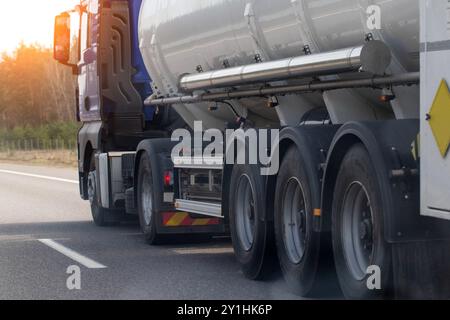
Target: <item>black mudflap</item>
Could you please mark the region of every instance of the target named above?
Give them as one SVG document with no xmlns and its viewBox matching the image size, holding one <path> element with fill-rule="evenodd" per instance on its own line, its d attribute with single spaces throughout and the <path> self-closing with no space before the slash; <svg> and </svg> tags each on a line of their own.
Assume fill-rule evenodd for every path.
<svg viewBox="0 0 450 320">
<path fill-rule="evenodd" d="M 395 297 L 401 299 L 450 299 L 450 241 L 425 241 L 421 242 L 403 243 L 393 245 L 393 262 Z"/>
</svg>

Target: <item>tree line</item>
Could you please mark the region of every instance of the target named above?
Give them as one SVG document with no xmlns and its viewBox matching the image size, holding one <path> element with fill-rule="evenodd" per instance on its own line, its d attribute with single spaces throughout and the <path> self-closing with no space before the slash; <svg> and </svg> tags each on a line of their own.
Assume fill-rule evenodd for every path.
<svg viewBox="0 0 450 320">
<path fill-rule="evenodd" d="M 69 146 L 75 145 L 78 126 L 76 119 L 75 95 L 76 79 L 71 73 L 71 69 L 59 64 L 55 61 L 51 50 L 37 45 L 27 45 L 21 44 L 12 54 L 3 53 L 0 58 L 0 145 L 9 149 L 25 145 L 38 146 L 51 144 L 55 141 L 62 141 L 59 143 Z"/>
<path fill-rule="evenodd" d="M 75 121 L 75 98 L 76 78 L 71 74 L 71 69 L 59 64 L 53 59 L 51 50 L 37 45 L 28 45 L 22 44 L 11 54 L 3 54 L 0 60 L 0 129 L 12 130 L 17 127 L 26 127 L 31 128 L 43 126 L 58 122 L 62 123 Z"/>
</svg>

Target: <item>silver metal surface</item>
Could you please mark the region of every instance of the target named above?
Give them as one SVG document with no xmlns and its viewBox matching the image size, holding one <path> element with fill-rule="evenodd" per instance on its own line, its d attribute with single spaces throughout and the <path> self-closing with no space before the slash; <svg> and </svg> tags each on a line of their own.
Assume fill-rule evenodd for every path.
<svg viewBox="0 0 450 320">
<path fill-rule="evenodd" d="M 122 171 L 122 155 L 126 153 L 110 152 L 112 153 L 108 153 L 109 163 L 110 195 L 113 205 L 118 201 L 125 199 L 124 186 Z"/>
<path fill-rule="evenodd" d="M 139 20 L 139 43 L 144 62 L 152 80 L 155 94 L 161 97 L 180 96 L 186 94 L 179 91 L 179 81 L 185 74 L 196 74 L 198 69 L 207 72 L 220 69 L 222 77 L 228 77 L 228 72 L 236 67 L 253 64 L 258 60 L 268 63 L 302 55 L 307 45 L 312 55 L 365 45 L 366 36 L 371 32 L 373 39 L 383 41 L 390 48 L 393 60 L 386 73 L 394 75 L 419 71 L 419 0 L 320 0 L 170 0 L 143 0 Z M 383 111 L 390 106 L 380 102 L 378 90 L 350 89 L 332 95 L 328 93 L 325 100 L 321 92 L 279 98 L 279 108 L 268 109 L 264 99 L 244 99 L 232 102 L 239 113 L 246 114 L 248 119 L 259 128 L 270 126 L 296 126 L 310 109 L 326 106 L 335 123 L 341 123 L 341 118 L 347 121 L 384 119 Z M 173 106 L 191 128 L 197 120 L 203 121 L 204 128 L 224 129 L 226 123 L 235 121 L 235 115 L 227 108 L 221 108 L 209 113 L 207 102 L 187 105 L 181 103 Z M 392 110 L 399 119 L 418 118 L 419 100 L 417 87 L 403 87 L 396 90 L 397 99 L 391 102 Z M 369 5 L 378 5 L 383 13 L 380 30 L 369 30 L 367 23 L 367 9 Z M 278 85 L 297 85 L 292 79 Z M 333 106 L 324 101 L 333 100 Z M 338 80 L 328 78 L 323 80 Z"/>
<path fill-rule="evenodd" d="M 331 75 L 345 72 L 356 71 L 368 72 L 375 75 L 383 75 L 391 61 L 390 51 L 384 43 L 380 41 L 371 41 L 363 46 L 355 47 L 329 52 L 310 55 L 305 55 L 292 58 L 261 63 L 257 63 L 234 68 L 218 70 L 196 74 L 188 75 L 181 78 L 180 83 L 180 90 L 186 92 L 250 84 L 255 83 L 285 80 L 293 78 L 305 78 L 313 76 Z"/>
<path fill-rule="evenodd" d="M 88 198 L 91 205 L 97 204 L 93 202 L 97 200 L 96 198 L 97 194 L 96 195 L 97 184 L 97 180 L 96 175 L 97 177 L 97 172 L 94 170 L 89 173 L 88 178 L 87 184 L 88 190 Z"/>
<path fill-rule="evenodd" d="M 349 269 L 352 275 L 355 279 L 360 281 L 365 278 L 367 269 L 373 262 L 374 247 L 373 238 L 373 220 L 372 209 L 370 199 L 366 189 L 362 183 L 358 182 L 354 182 L 348 188 L 344 197 L 343 204 L 341 235 L 345 258 Z"/>
<path fill-rule="evenodd" d="M 100 192 L 96 194 L 100 194 L 101 206 L 104 208 L 108 208 L 110 207 L 110 203 L 109 180 L 109 158 L 107 153 L 104 153 L 99 155 L 99 167 L 97 170 L 98 179 L 99 177 Z"/>
<path fill-rule="evenodd" d="M 194 95 L 190 95 L 178 97 L 160 98 L 160 99 L 152 97 L 145 101 L 145 105 L 160 105 L 187 104 L 212 101 L 219 101 L 253 97 L 265 97 L 273 95 L 280 95 L 340 89 L 351 88 L 377 88 L 381 86 L 407 86 L 420 84 L 420 72 L 414 73 L 409 73 L 383 77 L 377 77 L 354 80 L 348 80 L 326 81 L 323 82 L 317 81 L 302 85 L 296 85 L 272 87 L 263 87 L 259 89 L 240 90 L 215 93 L 209 93 Z"/>
<path fill-rule="evenodd" d="M 254 241 L 255 225 L 257 222 L 256 218 L 254 190 L 250 178 L 246 175 L 242 175 L 239 180 L 236 193 L 237 197 L 236 201 L 233 205 L 236 222 L 235 226 L 240 244 L 245 251 L 249 251 L 252 249 Z"/>
<path fill-rule="evenodd" d="M 303 188 L 299 180 L 295 178 L 290 179 L 286 185 L 284 191 L 282 217 L 282 228 L 283 240 L 287 255 L 289 259 L 293 264 L 297 264 L 301 262 L 306 251 L 307 235 L 307 219 L 306 215 L 307 213 L 306 202 Z"/>
<path fill-rule="evenodd" d="M 144 220 L 147 226 L 151 224 L 152 214 L 153 216 L 153 210 L 152 185 L 151 180 L 152 182 L 152 177 L 146 172 L 142 178 L 143 179 L 142 186 L 142 192 L 141 201 L 142 201 L 141 205 L 143 210 L 143 214 Z"/>
<path fill-rule="evenodd" d="M 209 203 L 205 202 L 193 201 L 181 199 L 177 199 L 175 202 L 175 208 L 179 211 L 194 213 L 209 216 L 222 218 L 222 209 L 220 204 Z"/>
<path fill-rule="evenodd" d="M 198 158 L 192 157 L 176 157 L 173 159 L 174 167 L 175 168 L 196 169 L 223 170 L 224 161 L 224 157 L 202 157 Z"/>
</svg>

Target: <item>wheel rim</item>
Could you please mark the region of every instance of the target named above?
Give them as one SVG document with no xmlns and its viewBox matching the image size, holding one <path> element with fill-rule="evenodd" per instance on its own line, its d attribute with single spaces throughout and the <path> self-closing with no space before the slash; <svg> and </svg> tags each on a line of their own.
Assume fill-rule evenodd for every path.
<svg viewBox="0 0 450 320">
<path fill-rule="evenodd" d="M 250 179 L 246 174 L 240 177 L 238 185 L 236 192 L 237 196 L 237 200 L 235 205 L 236 213 L 236 228 L 240 243 L 242 247 L 245 251 L 250 251 L 253 245 L 254 241 L 254 234 L 256 218 L 255 213 L 255 205 L 253 188 L 251 184 Z"/>
<path fill-rule="evenodd" d="M 150 225 L 152 217 L 153 211 L 152 194 L 152 190 L 150 181 L 151 177 L 148 173 L 145 173 L 142 177 L 142 203 L 143 217 L 146 224 L 146 225 Z"/>
<path fill-rule="evenodd" d="M 304 190 L 300 182 L 297 178 L 291 178 L 286 185 L 284 191 L 282 216 L 283 222 L 283 238 L 287 256 L 292 263 L 297 264 L 301 262 L 306 251 L 307 229 L 307 222 L 306 215 L 307 211 Z"/>
<path fill-rule="evenodd" d="M 91 205 L 94 204 L 96 193 L 96 171 L 91 171 L 88 176 L 87 187 L 89 201 Z"/>
<path fill-rule="evenodd" d="M 373 214 L 370 199 L 367 191 L 363 184 L 359 182 L 354 182 L 349 187 L 346 192 L 343 203 L 343 216 L 341 229 L 342 231 L 342 241 L 347 265 L 353 277 L 360 281 L 364 279 L 366 275 L 367 269 L 372 263 L 374 253 L 373 226 Z"/>
</svg>

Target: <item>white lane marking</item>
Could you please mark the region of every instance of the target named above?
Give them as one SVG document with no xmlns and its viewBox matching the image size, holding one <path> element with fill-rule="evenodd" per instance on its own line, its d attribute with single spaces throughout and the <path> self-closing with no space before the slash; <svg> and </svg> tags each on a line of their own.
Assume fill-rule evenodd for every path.
<svg viewBox="0 0 450 320">
<path fill-rule="evenodd" d="M 22 242 L 34 242 L 39 239 L 37 239 L 34 237 L 30 235 L 0 235 L 0 245 L 7 243 L 7 244 L 11 243 Z M 59 241 L 71 240 L 68 238 L 57 238 L 55 239 L 52 240 Z"/>
<path fill-rule="evenodd" d="M 32 236 L 30 235 L 0 235 L 0 242 L 4 242 L 19 241 L 25 241 L 34 240 Z"/>
<path fill-rule="evenodd" d="M 42 243 L 64 255 L 69 258 L 90 269 L 102 269 L 107 268 L 107 267 L 97 262 L 78 253 L 73 250 L 66 247 L 50 239 L 39 239 L 38 241 Z"/>
<path fill-rule="evenodd" d="M 17 175 L 23 176 L 36 178 L 48 180 L 63 182 L 75 184 L 79 184 L 79 182 L 74 180 L 65 179 L 48 176 L 32 174 L 14 171 L 6 170 L 1 170 L 0 168 L 0 173 L 3 173 Z"/>
</svg>

